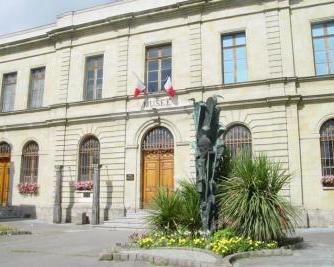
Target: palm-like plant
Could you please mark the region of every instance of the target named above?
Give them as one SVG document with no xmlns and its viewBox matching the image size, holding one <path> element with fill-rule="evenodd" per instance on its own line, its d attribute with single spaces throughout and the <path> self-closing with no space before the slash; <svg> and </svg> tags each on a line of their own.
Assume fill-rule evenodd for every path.
<svg viewBox="0 0 334 267">
<path fill-rule="evenodd" d="M 182 208 L 181 221 L 181 225 L 193 233 L 201 229 L 202 225 L 201 217 L 200 212 L 200 196 L 197 190 L 195 182 L 192 180 L 181 180 L 179 184 L 180 186 L 178 191 L 180 195 L 182 203 L 181 208 Z"/>
<path fill-rule="evenodd" d="M 148 217 L 148 222 L 155 228 L 159 230 L 167 232 L 176 230 L 181 219 L 181 213 L 182 207 L 181 209 L 182 202 L 179 193 L 175 192 L 170 192 L 164 188 L 159 188 L 151 204 L 152 210 L 151 214 Z"/>
<path fill-rule="evenodd" d="M 178 228 L 186 229 L 193 233 L 199 231 L 202 225 L 200 214 L 200 197 L 196 189 L 196 184 L 190 180 L 181 180 L 179 183 L 179 188 L 174 192 L 169 192 L 164 188 L 160 188 L 154 198 L 151 207 L 152 207 L 152 211 L 148 218 L 148 222 L 156 229 L 161 231 L 170 232 L 178 230 Z"/>
<path fill-rule="evenodd" d="M 298 216 L 298 212 L 280 193 L 284 185 L 289 182 L 291 176 L 282 169 L 280 164 L 269 160 L 266 156 L 262 155 L 253 158 L 249 153 L 238 155 L 232 165 L 232 169 L 231 178 L 222 179 L 219 189 L 218 197 L 220 206 L 220 215 L 230 222 L 233 230 L 241 236 L 263 241 L 279 240 L 285 237 L 289 233 L 293 233 Z"/>
</svg>

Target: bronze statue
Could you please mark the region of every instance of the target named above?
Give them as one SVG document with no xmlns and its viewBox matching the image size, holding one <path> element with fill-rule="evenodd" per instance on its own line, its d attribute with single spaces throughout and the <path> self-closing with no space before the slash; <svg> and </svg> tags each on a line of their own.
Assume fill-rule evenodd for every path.
<svg viewBox="0 0 334 267">
<path fill-rule="evenodd" d="M 196 167 L 197 189 L 201 197 L 201 216 L 203 228 L 206 232 L 211 232 L 216 229 L 217 213 L 217 207 L 215 195 L 216 195 L 216 183 L 219 175 L 218 171 L 220 162 L 223 158 L 224 148 L 224 144 L 222 136 L 225 130 L 219 123 L 220 108 L 217 105 L 217 97 L 211 97 L 207 99 L 206 103 L 202 102 L 198 102 L 194 103 L 194 112 L 196 131 Z"/>
</svg>

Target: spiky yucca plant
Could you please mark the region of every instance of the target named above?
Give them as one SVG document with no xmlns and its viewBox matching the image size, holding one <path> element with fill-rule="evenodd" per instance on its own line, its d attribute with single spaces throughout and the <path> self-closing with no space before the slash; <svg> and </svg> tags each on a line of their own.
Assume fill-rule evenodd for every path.
<svg viewBox="0 0 334 267">
<path fill-rule="evenodd" d="M 196 184 L 193 180 L 188 180 L 184 179 L 179 182 L 180 186 L 178 192 L 180 195 L 182 203 L 181 207 L 182 211 L 181 218 L 181 225 L 188 230 L 193 233 L 200 230 L 202 226 L 200 211 L 200 196 L 197 191 Z"/>
<path fill-rule="evenodd" d="M 200 214 L 200 197 L 196 189 L 196 185 L 193 181 L 184 179 L 179 182 L 179 188 L 174 192 L 169 192 L 164 188 L 160 188 L 155 196 L 151 205 L 152 211 L 148 218 L 148 222 L 156 229 L 161 231 L 170 232 L 176 231 L 180 228 L 188 230 L 192 233 L 199 231 L 202 225 Z"/>
<path fill-rule="evenodd" d="M 180 221 L 182 200 L 179 193 L 175 192 L 170 192 L 163 188 L 159 188 L 151 204 L 152 209 L 151 213 L 148 217 L 148 222 L 156 229 L 167 232 L 176 230 Z"/>
<path fill-rule="evenodd" d="M 231 178 L 222 179 L 219 189 L 218 197 L 220 206 L 220 215 L 230 222 L 232 229 L 238 234 L 244 237 L 249 237 L 255 240 L 267 241 L 280 240 L 288 234 L 293 232 L 298 216 L 297 210 L 284 197 L 279 194 L 285 184 L 289 183 L 291 177 L 287 172 L 282 169 L 280 164 L 269 160 L 264 154 L 254 158 L 248 153 L 237 156 L 232 165 L 232 169 Z"/>
</svg>

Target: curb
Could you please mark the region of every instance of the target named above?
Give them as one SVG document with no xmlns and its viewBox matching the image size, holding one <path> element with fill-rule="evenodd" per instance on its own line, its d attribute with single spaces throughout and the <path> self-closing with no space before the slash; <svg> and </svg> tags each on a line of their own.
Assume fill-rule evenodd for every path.
<svg viewBox="0 0 334 267">
<path fill-rule="evenodd" d="M 300 238 L 297 243 L 276 249 L 272 249 L 253 251 L 244 252 L 232 254 L 227 256 L 223 258 L 216 254 L 210 251 L 204 249 L 184 247 L 170 247 L 154 248 L 161 250 L 167 249 L 197 251 L 213 256 L 217 259 L 216 263 L 214 264 L 210 262 L 204 262 L 196 260 L 185 260 L 161 256 L 152 256 L 144 252 L 148 250 L 142 249 L 143 250 L 137 248 L 134 250 L 140 250 L 137 254 L 130 251 L 135 249 L 133 248 L 127 248 L 118 246 L 113 249 L 113 252 L 109 252 L 101 255 L 99 261 L 128 261 L 133 262 L 138 261 L 142 261 L 161 266 L 200 267 L 232 267 L 234 263 L 238 260 L 245 258 L 259 257 L 280 256 L 293 256 L 293 249 L 299 249 L 303 247 L 303 240 L 304 239 Z"/>
<path fill-rule="evenodd" d="M 160 256 L 153 256 L 144 252 L 148 250 L 141 250 L 140 252 L 134 253 L 131 252 L 131 249 L 124 251 L 116 251 L 117 249 L 116 247 L 115 252 L 103 254 L 100 258 L 100 261 L 128 261 L 133 262 L 138 261 L 142 261 L 146 262 L 160 266 L 176 266 L 185 267 L 183 266 L 190 267 L 221 267 L 224 259 L 215 254 L 210 251 L 205 250 L 196 248 L 184 248 L 178 247 L 168 248 L 164 247 L 162 248 L 154 248 L 159 250 L 170 249 L 181 250 L 196 251 L 208 254 L 216 258 L 216 263 L 199 261 L 195 259 L 193 260 L 184 260 L 175 258 Z"/>
<path fill-rule="evenodd" d="M 255 251 L 251 251 L 247 252 L 237 253 L 227 256 L 223 258 L 223 263 L 222 267 L 232 267 L 234 262 L 238 260 L 246 258 L 259 257 L 279 256 L 289 256 L 293 255 L 293 253 L 292 249 L 282 248 L 278 249 L 264 250 Z"/>
<path fill-rule="evenodd" d="M 29 235 L 33 234 L 29 231 L 5 231 L 7 232 L 2 232 L 1 231 L 0 236 L 5 236 L 20 235 Z"/>
</svg>

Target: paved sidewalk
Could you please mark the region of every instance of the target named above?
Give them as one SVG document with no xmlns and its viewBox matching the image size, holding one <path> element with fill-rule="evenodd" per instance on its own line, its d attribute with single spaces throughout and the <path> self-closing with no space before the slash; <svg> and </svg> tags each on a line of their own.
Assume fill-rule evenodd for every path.
<svg viewBox="0 0 334 267">
<path fill-rule="evenodd" d="M 32 232 L 32 235 L 13 236 L 0 236 L 0 267 L 16 267 L 20 266 L 39 267 L 107 267 L 129 267 L 133 266 L 140 267 L 152 266 L 147 263 L 136 263 L 132 265 L 128 262 L 102 262 L 98 261 L 100 255 L 104 250 L 112 248 L 116 243 L 127 241 L 128 235 L 132 232 L 120 231 L 112 231 L 105 229 L 101 229 L 93 228 L 89 225 L 81 226 L 68 224 L 58 225 L 48 224 L 35 220 L 24 220 L 12 222 L 0 222 L 14 226 L 22 230 L 28 230 Z"/>
<path fill-rule="evenodd" d="M 256 258 L 244 259 L 240 260 L 233 264 L 234 267 L 304 267 L 334 267 L 334 228 L 324 229 L 319 229 L 314 228 L 310 229 L 301 229 L 297 231 L 297 235 L 304 237 L 305 245 L 305 249 L 295 250 L 293 256 L 288 256 L 280 257 L 282 256 L 260 258 Z"/>
</svg>

